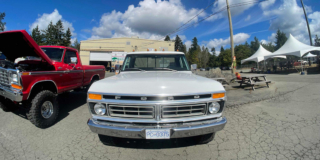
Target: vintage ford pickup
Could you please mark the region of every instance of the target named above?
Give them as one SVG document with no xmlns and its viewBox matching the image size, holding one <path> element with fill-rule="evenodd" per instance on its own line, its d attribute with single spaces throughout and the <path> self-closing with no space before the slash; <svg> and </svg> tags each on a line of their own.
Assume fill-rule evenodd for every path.
<svg viewBox="0 0 320 160">
<path fill-rule="evenodd" d="M 104 66 L 86 66 L 81 64 L 81 61 L 77 50 L 68 47 L 60 46 L 43 46 L 39 47 L 36 43 L 26 31 L 23 30 L 19 31 L 9 31 L 0 33 L 0 53 L 6 56 L 6 60 L 0 60 L 0 106 L 4 111 L 8 111 L 17 106 L 23 107 L 27 112 L 27 118 L 36 126 L 42 128 L 48 127 L 55 123 L 57 116 L 58 118 L 59 108 L 56 98 L 58 94 L 77 89 L 88 87 L 95 81 L 104 78 L 105 74 L 105 70 Z M 14 63 L 16 59 L 20 59 L 20 62 Z"/>
<path fill-rule="evenodd" d="M 216 132 L 222 130 L 226 123 L 226 118 L 222 114 L 226 100 L 226 92 L 223 86 L 219 82 L 196 75 L 191 72 L 183 52 L 161 52 L 153 51 L 151 52 L 136 52 L 128 53 L 119 74 L 94 83 L 88 90 L 88 99 L 87 99 L 89 110 L 92 116 L 87 122 L 92 132 L 97 133 L 102 143 L 110 145 L 115 145 L 120 138 L 147 139 L 166 139 L 188 137 L 194 137 L 198 143 L 208 143 L 213 139 Z"/>
</svg>

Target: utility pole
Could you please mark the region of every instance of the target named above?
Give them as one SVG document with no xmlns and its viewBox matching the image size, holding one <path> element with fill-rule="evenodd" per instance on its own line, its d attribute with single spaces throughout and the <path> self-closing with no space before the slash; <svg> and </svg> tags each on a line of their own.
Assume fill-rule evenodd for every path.
<svg viewBox="0 0 320 160">
<path fill-rule="evenodd" d="M 312 38 L 311 34 L 308 20 L 304 5 L 303 0 L 301 0 L 301 2 L 304 13 L 307 25 L 309 35 L 310 41 L 310 45 L 312 46 L 313 45 L 312 42 Z"/>
<path fill-rule="evenodd" d="M 232 55 L 231 59 L 232 61 L 231 67 L 232 67 L 231 71 L 234 75 L 236 69 L 235 68 L 233 64 L 234 54 L 234 47 L 233 34 L 232 21 L 231 16 L 230 9 L 229 5 L 228 0 L 226 0 L 228 15 L 229 20 L 230 36 L 231 53 Z"/>
</svg>

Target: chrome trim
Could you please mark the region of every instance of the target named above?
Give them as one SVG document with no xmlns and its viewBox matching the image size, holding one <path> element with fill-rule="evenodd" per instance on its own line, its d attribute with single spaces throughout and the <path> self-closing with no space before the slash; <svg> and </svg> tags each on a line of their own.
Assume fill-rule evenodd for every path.
<svg viewBox="0 0 320 160">
<path fill-rule="evenodd" d="M 27 99 L 29 99 L 31 93 L 34 86 L 39 83 L 41 82 L 45 82 L 50 81 L 48 82 L 53 82 L 56 88 L 58 94 L 58 88 L 56 84 L 53 80 L 41 80 L 43 81 L 39 81 L 33 84 L 31 88 L 28 96 Z"/>
<path fill-rule="evenodd" d="M 83 71 L 89 72 L 100 71 L 104 71 L 104 69 L 93 69 L 91 70 L 85 70 Z"/>
<path fill-rule="evenodd" d="M 206 114 L 207 107 L 207 103 L 197 103 L 193 104 L 187 103 L 187 104 L 169 105 L 164 105 L 160 106 L 161 110 L 161 118 L 178 118 L 189 117 L 202 116 Z M 181 108 L 183 107 L 187 107 L 191 109 L 180 109 L 180 110 L 177 108 Z M 169 115 L 164 113 L 172 113 L 175 112 L 176 114 Z M 201 106 L 201 108 L 193 108 L 191 107 L 196 107 L 194 106 Z M 200 111 L 202 112 L 192 113 L 192 112 L 195 111 Z M 188 113 L 178 113 L 180 112 L 190 112 Z M 167 109 L 175 109 L 173 110 L 165 110 Z"/>
<path fill-rule="evenodd" d="M 144 96 L 148 97 L 153 96 L 157 96 L 161 97 L 168 96 L 190 96 L 206 94 L 224 93 L 226 93 L 226 91 L 225 90 L 221 90 L 219 91 L 208 92 L 192 93 L 186 93 L 180 94 L 182 93 L 165 94 L 134 94 L 118 93 L 109 93 L 95 92 L 91 91 L 87 93 L 98 94 L 104 95 L 121 96 L 133 96 L 138 97 L 138 96 L 142 97 Z"/>
<path fill-rule="evenodd" d="M 150 119 L 152 119 L 154 118 L 155 110 L 155 106 L 149 105 L 131 105 L 113 104 L 108 104 L 108 110 L 110 117 L 115 117 L 132 118 Z M 139 113 L 151 113 L 151 115 L 142 115 Z M 128 113 L 136 113 L 139 115 L 126 114 Z M 127 110 L 127 108 L 136 109 L 138 110 Z M 123 114 L 118 114 L 114 112 L 123 112 Z M 150 110 L 140 110 L 141 108 L 148 109 Z M 114 109 L 114 107 L 121 108 L 123 109 Z"/>
<path fill-rule="evenodd" d="M 9 99 L 13 101 L 20 102 L 21 102 L 23 98 L 23 94 L 22 94 L 21 90 L 13 89 L 14 88 L 5 87 L 1 85 L 0 86 L 0 96 L 2 96 Z"/>
<path fill-rule="evenodd" d="M 30 75 L 40 75 L 53 74 L 62 74 L 66 72 L 67 71 L 48 71 L 44 72 L 30 72 Z"/>
<path fill-rule="evenodd" d="M 97 121 L 93 119 L 89 119 L 87 123 L 91 131 L 95 133 L 114 137 L 127 138 L 146 139 L 145 133 L 146 129 L 170 129 L 170 134 L 171 132 L 170 138 L 178 138 L 196 136 L 201 135 L 218 132 L 223 129 L 227 122 L 226 117 L 219 117 L 219 118 L 211 120 L 204 121 L 179 124 L 170 124 L 162 126 L 139 126 L 127 125 L 125 126 L 117 124 L 113 124 L 108 122 Z"/>
</svg>

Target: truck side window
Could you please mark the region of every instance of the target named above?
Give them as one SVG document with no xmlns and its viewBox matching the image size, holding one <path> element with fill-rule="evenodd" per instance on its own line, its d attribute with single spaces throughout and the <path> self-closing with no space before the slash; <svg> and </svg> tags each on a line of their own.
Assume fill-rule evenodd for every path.
<svg viewBox="0 0 320 160">
<path fill-rule="evenodd" d="M 68 64 L 72 62 L 71 61 L 70 58 L 73 57 L 77 57 L 77 56 L 76 52 L 68 50 L 67 50 L 65 54 L 64 61 L 64 63 Z M 77 60 L 78 62 L 80 61 L 78 60 Z"/>
</svg>

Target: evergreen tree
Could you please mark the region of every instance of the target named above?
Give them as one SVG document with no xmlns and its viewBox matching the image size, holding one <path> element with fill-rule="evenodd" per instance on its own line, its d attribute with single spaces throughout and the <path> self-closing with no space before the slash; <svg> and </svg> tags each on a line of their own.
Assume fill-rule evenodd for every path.
<svg viewBox="0 0 320 160">
<path fill-rule="evenodd" d="M 182 51 L 183 49 L 183 43 L 178 35 L 177 35 L 175 39 L 175 46 L 174 50 L 177 51 L 177 50 Z"/>
<path fill-rule="evenodd" d="M 186 54 L 187 52 L 187 48 L 185 44 L 184 43 L 181 51 L 182 52 Z"/>
<path fill-rule="evenodd" d="M 6 23 L 2 21 L 4 19 L 5 15 L 4 11 L 2 14 L 0 11 L 0 32 L 5 30 L 5 27 Z"/>
<path fill-rule="evenodd" d="M 254 53 L 259 49 L 260 43 L 257 37 L 254 37 L 254 41 L 251 41 L 251 45 L 250 46 L 252 54 Z"/>
<path fill-rule="evenodd" d="M 236 60 L 238 65 L 242 64 L 241 63 L 241 59 L 242 60 L 251 56 L 252 55 L 251 48 L 244 44 L 245 45 L 241 45 L 235 46 L 235 55 L 237 59 Z"/>
<path fill-rule="evenodd" d="M 55 45 L 55 32 L 56 34 L 55 29 L 55 27 L 52 22 L 53 21 L 51 21 L 48 26 L 43 32 L 44 32 L 44 43 L 47 45 Z"/>
<path fill-rule="evenodd" d="M 198 59 L 198 55 L 201 51 L 200 46 L 199 47 L 197 39 L 195 36 L 192 41 L 192 44 L 190 49 L 189 50 L 189 60 L 191 64 L 198 64 L 199 60 Z"/>
<path fill-rule="evenodd" d="M 275 50 L 277 50 L 282 47 L 287 40 L 287 38 L 284 32 L 282 32 L 278 29 L 277 33 L 276 34 L 276 40 L 275 45 L 276 43 Z"/>
<path fill-rule="evenodd" d="M 170 41 L 170 37 L 167 35 L 164 40 L 165 41 Z"/>
<path fill-rule="evenodd" d="M 77 39 L 76 39 L 72 47 L 78 50 L 79 53 L 80 50 L 80 44 Z"/>
<path fill-rule="evenodd" d="M 56 23 L 55 27 L 55 31 L 54 29 L 55 33 L 55 34 L 54 42 L 52 42 L 56 45 L 63 45 L 64 43 L 64 37 L 65 35 L 63 25 L 61 20 L 60 20 Z"/>
<path fill-rule="evenodd" d="M 43 36 L 40 31 L 38 25 L 37 26 L 37 27 L 32 30 L 32 32 L 31 36 L 35 41 L 38 45 L 42 45 L 43 43 Z"/>
<path fill-rule="evenodd" d="M 250 46 L 247 41 L 246 41 L 244 45 L 247 47 L 251 47 Z"/>
<path fill-rule="evenodd" d="M 262 46 L 267 50 L 271 52 L 274 52 L 275 51 L 275 47 L 272 42 L 268 42 L 270 43 L 264 44 L 261 43 Z"/>
<path fill-rule="evenodd" d="M 214 56 L 216 53 L 214 46 L 212 49 L 211 47 L 211 51 Z"/>
<path fill-rule="evenodd" d="M 71 33 L 70 28 L 68 28 L 65 35 L 64 40 L 62 45 L 64 46 L 68 46 L 67 47 L 71 45 L 71 35 L 72 37 Z"/>
<path fill-rule="evenodd" d="M 224 50 L 223 46 L 221 46 L 220 53 L 223 52 L 224 52 Z"/>
<path fill-rule="evenodd" d="M 314 47 L 315 46 L 320 46 L 320 40 L 316 34 L 315 39 Z"/>
</svg>

